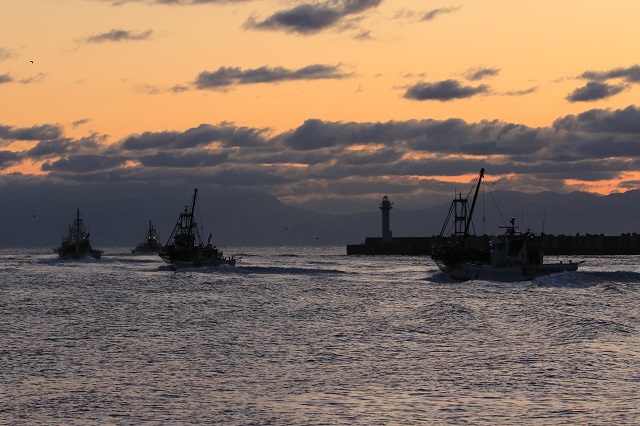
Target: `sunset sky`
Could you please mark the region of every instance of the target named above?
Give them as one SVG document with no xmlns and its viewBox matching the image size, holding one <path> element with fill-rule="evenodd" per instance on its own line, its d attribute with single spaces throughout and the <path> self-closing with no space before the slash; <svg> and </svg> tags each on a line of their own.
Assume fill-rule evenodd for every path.
<svg viewBox="0 0 640 426">
<path fill-rule="evenodd" d="M 265 191 L 286 203 L 322 212 L 367 210 L 386 194 L 399 205 L 417 208 L 450 199 L 455 190 L 465 189 L 482 166 L 498 188 L 523 191 L 592 191 L 604 194 L 640 188 L 640 60 L 637 43 L 640 2 L 626 0 L 450 1 L 370 0 L 316 1 L 239 0 L 0 0 L 0 184 L 42 182 L 61 185 L 89 182 L 148 183 L 152 185 L 181 182 L 189 189 L 195 177 L 221 187 Z"/>
</svg>

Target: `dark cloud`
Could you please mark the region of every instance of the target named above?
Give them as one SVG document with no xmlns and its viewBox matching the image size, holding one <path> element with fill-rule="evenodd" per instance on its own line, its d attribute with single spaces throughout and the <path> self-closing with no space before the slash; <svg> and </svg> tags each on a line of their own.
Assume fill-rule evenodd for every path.
<svg viewBox="0 0 640 426">
<path fill-rule="evenodd" d="M 339 11 L 328 6 L 322 5 L 303 4 L 290 10 L 277 12 L 262 22 L 253 17 L 245 22 L 244 27 L 248 29 L 273 30 L 283 30 L 305 34 L 315 33 L 333 25 L 343 16 Z"/>
<path fill-rule="evenodd" d="M 27 151 L 28 156 L 35 159 L 39 159 L 59 156 L 84 152 L 87 153 L 94 153 L 101 150 L 101 146 L 100 142 L 103 138 L 95 135 L 90 137 L 74 140 L 66 138 L 51 140 L 44 140 L 37 143 L 35 147 Z"/>
<path fill-rule="evenodd" d="M 497 163 L 538 164 L 566 161 L 575 162 L 608 158 L 612 156 L 640 157 L 640 146 L 628 137 L 640 133 L 640 112 L 634 107 L 616 111 L 594 110 L 575 116 L 567 116 L 555 122 L 553 128 L 535 128 L 496 120 L 468 123 L 460 119 L 395 121 L 371 123 L 345 122 L 330 122 L 314 119 L 308 120 L 296 129 L 269 136 L 267 130 L 234 126 L 229 124 L 215 126 L 206 124 L 181 132 L 149 132 L 128 137 L 116 144 L 104 145 L 99 137 L 76 140 L 61 138 L 41 141 L 34 147 L 19 154 L 26 159 L 38 160 L 49 159 L 43 167 L 44 171 L 64 173 L 117 173 L 121 176 L 143 175 L 149 168 L 166 169 L 208 168 L 225 166 L 259 168 L 269 165 L 270 172 L 289 177 L 334 179 L 352 176 L 374 176 L 437 173 L 452 174 L 454 159 L 477 158 L 480 163 L 493 156 L 499 156 Z M 4 133 L 16 133 L 7 127 L 2 127 Z M 307 167 L 292 167 L 287 164 L 299 164 Z M 120 168 L 126 163 L 127 169 Z M 420 170 L 428 164 L 429 168 Z"/>
<path fill-rule="evenodd" d="M 540 130 L 518 125 L 495 121 L 470 124 L 460 119 L 432 120 L 377 123 L 353 123 L 325 122 L 321 120 L 308 120 L 300 127 L 279 137 L 279 142 L 289 149 L 301 151 L 310 151 L 325 150 L 328 154 L 327 162 L 344 158 L 355 158 L 368 155 L 375 159 L 378 153 L 389 155 L 389 161 L 411 152 L 424 152 L 448 154 L 455 153 L 474 155 L 506 154 L 511 155 L 529 155 L 538 151 L 545 142 Z M 352 146 L 377 146 L 382 145 L 383 149 L 357 151 Z"/>
<path fill-rule="evenodd" d="M 545 144 L 544 136 L 540 130 L 521 125 L 497 121 L 485 121 L 471 124 L 459 119 L 450 119 L 422 124 L 423 130 L 423 136 L 409 140 L 408 143 L 411 150 L 440 153 L 446 155 L 458 152 L 463 152 L 467 155 L 481 156 L 492 155 L 508 155 L 514 157 L 525 155 L 529 156 L 538 153 Z"/>
<path fill-rule="evenodd" d="M 635 65 L 627 68 L 617 68 L 607 71 L 587 71 L 580 76 L 580 78 L 596 81 L 602 81 L 612 79 L 622 79 L 630 83 L 640 83 L 640 65 Z"/>
<path fill-rule="evenodd" d="M 84 41 L 86 43 L 94 44 L 110 42 L 133 41 L 148 40 L 152 36 L 153 32 L 152 30 L 148 30 L 140 33 L 136 33 L 131 31 L 119 29 L 114 29 L 108 32 L 94 35 L 85 38 Z"/>
<path fill-rule="evenodd" d="M 315 149 L 335 146 L 339 143 L 340 137 L 339 131 L 343 130 L 343 126 L 337 123 L 334 124 L 330 123 L 325 124 L 322 120 L 311 119 L 305 121 L 303 125 L 299 127 L 289 135 L 285 136 L 284 140 L 284 144 L 290 148 L 303 150 L 308 149 L 312 150 Z"/>
<path fill-rule="evenodd" d="M 72 140 L 66 139 L 61 140 L 43 141 L 39 142 L 36 146 L 28 151 L 26 154 L 32 158 L 40 158 L 54 156 L 58 156 L 67 154 L 75 148 L 76 144 Z"/>
<path fill-rule="evenodd" d="M 16 82 L 22 84 L 28 84 L 40 81 L 44 78 L 46 74 L 40 73 L 32 77 L 25 78 L 17 80 L 9 74 L 0 74 L 0 84 Z"/>
<path fill-rule="evenodd" d="M 73 122 L 72 123 L 72 127 L 74 127 L 75 128 L 88 123 L 92 120 L 85 118 L 83 119 L 77 120 Z"/>
<path fill-rule="evenodd" d="M 282 30 L 306 35 L 316 33 L 331 27 L 337 26 L 342 20 L 351 15 L 359 14 L 369 9 L 377 7 L 381 4 L 381 0 L 339 0 L 315 4 L 302 4 L 291 9 L 276 12 L 265 20 L 259 21 L 254 17 L 249 19 L 243 26 L 248 29 L 271 30 Z"/>
<path fill-rule="evenodd" d="M 23 141 L 50 140 L 59 139 L 62 135 L 62 129 L 56 125 L 46 125 L 34 126 L 27 128 L 17 128 L 10 126 L 4 126 L 0 125 L 0 141 L 4 139 L 5 140 L 14 141 L 12 140 Z"/>
<path fill-rule="evenodd" d="M 492 174 L 498 173 L 507 175 L 496 182 L 496 188 L 510 188 L 530 186 L 540 186 L 537 192 L 543 189 L 552 188 L 558 190 L 564 190 L 563 179 L 574 179 L 577 175 L 580 180 L 589 181 L 607 180 L 620 178 L 620 170 L 628 169 L 629 165 L 620 161 L 600 160 L 584 160 L 567 162 L 561 160 L 530 163 L 525 162 L 504 164 L 497 167 Z"/>
<path fill-rule="evenodd" d="M 472 69 L 468 70 L 465 76 L 468 80 L 472 81 L 476 81 L 484 79 L 486 77 L 490 77 L 497 76 L 501 70 L 497 68 L 479 68 L 477 69 Z"/>
<path fill-rule="evenodd" d="M 170 92 L 175 93 L 181 93 L 190 90 L 190 87 L 189 87 L 185 85 L 174 85 L 170 90 Z"/>
<path fill-rule="evenodd" d="M 191 185 L 196 181 L 212 182 L 231 190 L 267 188 L 270 192 L 286 199 L 310 200 L 329 197 L 335 200 L 355 195 L 360 190 L 374 193 L 376 187 L 391 188 L 391 183 L 407 199 L 431 192 L 452 190 L 453 183 L 418 181 L 417 176 L 462 176 L 486 167 L 495 175 L 515 175 L 507 184 L 530 188 L 565 188 L 565 179 L 591 181 L 620 177 L 622 173 L 640 171 L 640 109 L 634 106 L 618 110 L 595 109 L 560 118 L 550 127 L 537 128 L 498 120 L 470 123 L 461 119 L 372 122 L 337 122 L 311 119 L 288 131 L 275 134 L 266 129 L 237 126 L 231 123 L 205 124 L 182 131 L 147 132 L 130 136 L 108 145 L 97 135 L 82 139 L 64 138 L 57 126 L 41 126 L 23 129 L 0 125 L 0 141 L 31 140 L 36 144 L 19 152 L 0 152 L 0 169 L 26 162 L 40 163 L 48 178 L 60 182 L 111 182 L 145 184 Z M 46 139 L 34 139 L 38 134 Z"/>
<path fill-rule="evenodd" d="M 75 155 L 50 162 L 45 162 L 42 167 L 42 171 L 48 171 L 69 174 L 75 174 L 94 173 L 97 171 L 109 170 L 126 165 L 126 157 L 98 155 Z"/>
<path fill-rule="evenodd" d="M 387 147 L 379 149 L 346 150 L 340 158 L 340 161 L 346 164 L 355 165 L 366 165 L 391 164 L 401 159 L 405 153 L 405 151 L 401 149 L 397 149 L 393 147 Z"/>
<path fill-rule="evenodd" d="M 231 167 L 222 168 L 215 171 L 213 178 L 217 182 L 227 185 L 238 186 L 248 188 L 264 188 L 266 185 L 274 187 L 280 185 L 287 185 L 293 183 L 292 179 L 279 172 L 279 168 L 251 165 L 235 165 Z"/>
<path fill-rule="evenodd" d="M 626 181 L 619 184 L 618 186 L 621 188 L 623 188 L 629 190 L 633 190 L 637 188 L 640 188 L 640 181 L 636 180 L 629 180 L 631 181 Z"/>
<path fill-rule="evenodd" d="M 18 164 L 22 160 L 22 156 L 18 153 L 10 151 L 0 151 L 0 170 L 3 170 L 14 165 Z"/>
<path fill-rule="evenodd" d="M 534 93 L 539 89 L 536 87 L 532 87 L 530 88 L 521 90 L 509 91 L 502 93 L 503 95 L 508 96 L 521 96 L 533 93 Z"/>
<path fill-rule="evenodd" d="M 74 142 L 65 138 L 64 140 L 48 141 L 43 141 L 38 143 L 34 148 L 30 149 L 27 153 L 31 158 L 38 158 L 54 156 L 58 156 L 67 154 L 74 146 Z"/>
<path fill-rule="evenodd" d="M 199 152 L 188 153 L 166 152 L 160 152 L 150 156 L 142 156 L 138 158 L 143 167 L 175 168 L 183 168 L 206 167 L 214 166 L 223 164 L 229 159 L 230 152 Z"/>
<path fill-rule="evenodd" d="M 350 76 L 340 70 L 340 65 L 328 65 L 314 64 L 295 70 L 289 69 L 282 67 L 262 67 L 254 69 L 243 70 L 238 67 L 222 67 L 215 71 L 211 72 L 205 71 L 199 74 L 195 82 L 195 86 L 199 89 L 214 89 L 227 87 L 233 85 L 251 84 L 260 83 L 274 83 L 286 81 L 303 80 L 332 79 L 341 79 Z"/>
<path fill-rule="evenodd" d="M 244 127 L 237 127 L 230 125 L 220 125 L 218 126 L 203 124 L 195 128 L 189 129 L 184 132 L 146 132 L 140 135 L 130 136 L 121 142 L 120 147 L 125 150 L 133 151 L 137 151 L 150 149 L 155 150 L 179 150 L 206 147 L 214 143 L 219 142 L 225 147 L 248 146 L 253 146 L 264 144 L 264 140 L 263 134 L 268 130 L 264 129 L 256 129 Z"/>
<path fill-rule="evenodd" d="M 18 83 L 25 84 L 35 83 L 42 80 L 47 76 L 43 73 L 39 73 L 34 76 L 21 79 Z"/>
<path fill-rule="evenodd" d="M 430 21 L 434 19 L 440 15 L 453 13 L 459 10 L 460 6 L 456 7 L 444 8 L 439 8 L 431 10 L 427 12 L 423 15 L 421 20 L 424 21 Z"/>
<path fill-rule="evenodd" d="M 605 99 L 614 96 L 623 91 L 629 90 L 632 84 L 640 83 L 640 65 L 636 65 L 626 68 L 617 68 L 605 71 L 586 71 L 577 78 L 592 80 L 584 86 L 576 89 L 568 95 L 566 99 L 570 102 L 591 101 Z M 616 84 L 611 84 L 606 81 L 611 80 L 622 80 L 622 83 Z"/>
<path fill-rule="evenodd" d="M 366 144 L 391 143 L 395 141 L 419 136 L 423 130 L 418 122 L 413 121 L 398 123 L 394 122 L 380 123 L 350 123 L 330 122 L 314 119 L 305 120 L 303 125 L 292 131 L 281 135 L 281 142 L 288 148 L 299 150 L 312 150 L 333 147 L 345 147 L 356 144 Z"/>
<path fill-rule="evenodd" d="M 570 102 L 586 102 L 609 98 L 629 88 L 629 85 L 612 85 L 595 81 L 588 82 L 585 86 L 576 89 L 568 95 L 566 99 Z"/>
<path fill-rule="evenodd" d="M 235 150 L 232 157 L 234 161 L 255 164 L 268 164 L 272 165 L 295 164 L 307 165 L 308 166 L 321 165 L 331 161 L 342 151 L 342 147 L 335 150 L 314 149 L 312 150 L 295 150 L 289 149 L 281 144 L 280 138 L 276 138 L 269 141 L 265 146 L 258 149 L 254 147 L 248 148 L 242 148 Z"/>
<path fill-rule="evenodd" d="M 600 134 L 622 134 L 640 135 L 640 108 L 633 106 L 629 106 L 623 109 L 614 110 L 594 109 L 587 111 L 577 115 L 570 115 L 556 120 L 553 124 L 553 129 L 571 132 L 586 132 Z"/>
<path fill-rule="evenodd" d="M 482 94 L 489 92 L 489 86 L 485 85 L 480 85 L 475 87 L 469 86 L 464 86 L 459 82 L 455 80 L 446 80 L 434 83 L 420 82 L 408 88 L 404 95 L 404 98 L 423 101 L 428 100 L 449 101 L 455 99 L 467 98 Z"/>
</svg>

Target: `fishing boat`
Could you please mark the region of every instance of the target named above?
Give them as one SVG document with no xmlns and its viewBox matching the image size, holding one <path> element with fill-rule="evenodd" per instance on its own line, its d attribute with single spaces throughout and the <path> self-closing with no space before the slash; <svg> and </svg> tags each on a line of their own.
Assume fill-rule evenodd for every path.
<svg viewBox="0 0 640 426">
<path fill-rule="evenodd" d="M 448 215 L 437 242 L 433 245 L 431 257 L 441 271 L 454 279 L 463 280 L 518 281 L 531 280 L 537 277 L 556 273 L 576 271 L 582 262 L 574 262 L 544 263 L 544 257 L 540 238 L 528 230 L 521 233 L 515 225 L 515 218 L 511 218 L 508 226 L 500 227 L 505 230 L 503 235 L 491 237 L 488 247 L 471 245 L 470 228 L 479 188 L 484 176 L 484 168 L 482 168 L 476 182 L 473 200 L 469 209 L 468 197 L 462 198 L 461 194 L 457 194 L 450 208 Z M 454 220 L 454 233 L 450 236 L 446 235 L 450 221 Z"/>
<path fill-rule="evenodd" d="M 140 254 L 159 253 L 162 246 L 156 231 L 150 220 L 149 223 L 149 227 L 145 240 L 137 244 L 135 248 L 131 250 L 132 254 Z"/>
<path fill-rule="evenodd" d="M 210 234 L 206 245 L 203 244 L 195 219 L 194 214 L 197 197 L 197 187 L 194 192 L 190 211 L 186 205 L 184 212 L 180 213 L 178 220 L 167 242 L 159 251 L 159 256 L 166 262 L 176 267 L 192 267 L 215 266 L 224 265 L 235 266 L 236 262 L 235 257 L 225 257 L 222 250 L 211 244 L 212 233 Z"/>
<path fill-rule="evenodd" d="M 64 259 L 81 259 L 89 256 L 95 259 L 100 259 L 103 252 L 99 250 L 93 250 L 90 244 L 89 235 L 86 231 L 78 209 L 73 224 L 69 226 L 68 234 L 66 238 L 63 238 L 61 245 L 56 250 L 60 257 Z"/>
</svg>

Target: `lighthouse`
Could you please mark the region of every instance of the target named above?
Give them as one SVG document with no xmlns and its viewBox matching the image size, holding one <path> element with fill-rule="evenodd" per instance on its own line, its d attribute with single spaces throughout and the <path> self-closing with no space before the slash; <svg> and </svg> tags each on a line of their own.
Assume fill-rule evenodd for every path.
<svg viewBox="0 0 640 426">
<path fill-rule="evenodd" d="M 390 229 L 390 211 L 392 208 L 393 203 L 389 201 L 389 198 L 385 195 L 383 198 L 379 208 L 382 210 L 382 241 L 386 243 L 392 242 L 392 233 Z"/>
</svg>

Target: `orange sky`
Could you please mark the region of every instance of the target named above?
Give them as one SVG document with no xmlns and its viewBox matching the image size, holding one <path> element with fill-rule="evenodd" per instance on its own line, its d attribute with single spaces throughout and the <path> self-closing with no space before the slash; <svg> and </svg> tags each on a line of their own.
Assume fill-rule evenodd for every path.
<svg viewBox="0 0 640 426">
<path fill-rule="evenodd" d="M 358 1 L 320 2 L 253 1 L 162 4 L 149 0 L 114 2 L 99 0 L 31 0 L 27 2 L 0 0 L 3 23 L 0 30 L 0 125 L 18 129 L 47 124 L 63 127 L 65 138 L 78 139 L 91 135 L 105 136 L 104 144 L 117 142 L 130 135 L 169 130 L 179 132 L 205 124 L 229 123 L 250 128 L 268 128 L 272 136 L 300 127 L 307 119 L 358 123 L 459 118 L 470 124 L 491 120 L 537 128 L 549 128 L 556 119 L 594 109 L 614 111 L 638 104 L 638 82 L 630 76 L 605 79 L 608 88 L 621 87 L 620 91 L 584 101 L 567 101 L 568 95 L 589 81 L 578 77 L 588 71 L 632 70 L 637 64 L 637 23 L 640 17 L 640 3 L 629 1 L 540 0 L 535 5 L 503 0 L 461 3 L 362 0 L 359 13 L 346 13 Z M 261 68 L 299 70 L 315 64 L 336 68 L 341 78 L 296 79 L 200 88 L 194 84 L 199 74 L 227 67 L 247 71 Z M 307 33 L 283 26 L 266 29 L 249 28 L 249 22 L 265 22 L 269 17 L 305 4 L 320 5 L 344 15 L 331 24 Z M 432 84 L 452 80 L 468 88 L 486 87 L 483 92 L 461 98 L 415 100 L 405 96 L 409 88 L 420 83 Z M 630 188 L 629 181 L 639 178 L 635 170 L 627 170 L 619 178 L 596 181 L 579 177 L 562 180 L 564 186 L 608 192 Z M 19 151 L 38 143 L 1 139 L 0 149 Z M 3 168 L 2 173 L 18 171 L 36 173 L 29 160 Z M 470 79 L 470 73 L 480 70 L 492 71 L 477 80 Z M 121 40 L 114 37 L 115 30 L 123 33 Z"/>
</svg>

